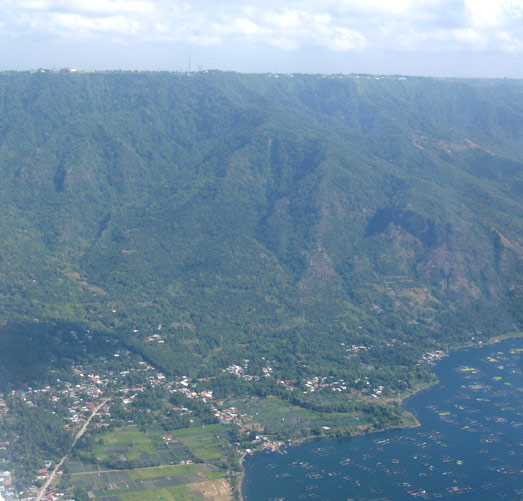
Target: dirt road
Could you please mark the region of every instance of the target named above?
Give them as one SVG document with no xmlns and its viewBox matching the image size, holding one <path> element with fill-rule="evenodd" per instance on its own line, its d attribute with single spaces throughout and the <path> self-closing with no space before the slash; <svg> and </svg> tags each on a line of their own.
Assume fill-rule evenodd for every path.
<svg viewBox="0 0 523 501">
<path fill-rule="evenodd" d="M 44 497 L 49 486 L 55 478 L 57 472 L 61 468 L 63 464 L 70 454 L 78 441 L 84 433 L 88 427 L 91 421 L 98 412 L 110 399 L 106 398 L 97 406 L 93 410 L 91 414 L 86 421 L 82 427 L 75 436 L 73 442 L 70 447 L 66 453 L 55 467 L 50 475 L 42 487 L 39 491 L 36 497 L 36 501 L 41 501 L 43 497 Z"/>
</svg>

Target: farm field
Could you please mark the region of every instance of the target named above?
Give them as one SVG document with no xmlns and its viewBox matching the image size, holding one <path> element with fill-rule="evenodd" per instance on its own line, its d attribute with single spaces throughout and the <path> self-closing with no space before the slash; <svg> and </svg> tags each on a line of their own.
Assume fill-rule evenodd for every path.
<svg viewBox="0 0 523 501">
<path fill-rule="evenodd" d="M 214 424 L 196 428 L 186 428 L 172 432 L 172 437 L 188 449 L 194 457 L 205 462 L 209 461 L 214 462 L 220 460 L 225 452 L 224 447 L 225 447 L 224 434 L 226 431 L 222 424 Z"/>
<path fill-rule="evenodd" d="M 138 468 L 129 470 L 100 470 L 71 473 L 67 476 L 69 481 L 76 487 L 83 487 L 88 494 L 96 499 L 111 501 L 160 499 L 185 499 L 183 500 L 203 499 L 203 492 L 215 490 L 217 494 L 221 492 L 221 499 L 226 499 L 227 485 L 226 478 L 227 472 L 211 465 L 205 464 L 190 464 L 188 465 L 172 465 L 165 467 Z M 74 469 L 82 469 L 79 463 L 73 463 Z"/>
<path fill-rule="evenodd" d="M 350 414 L 344 413 L 330 413 L 318 412 L 293 405 L 281 399 L 273 397 L 265 398 L 251 397 L 227 400 L 227 407 L 235 407 L 238 412 L 247 415 L 244 423 L 246 427 L 264 431 L 268 435 L 282 434 L 290 435 L 303 429 L 311 429 L 326 426 L 333 429 L 357 428 L 368 423 L 362 413 L 356 412 Z"/>
<path fill-rule="evenodd" d="M 173 431 L 166 431 L 152 427 L 143 431 L 137 426 L 127 426 L 98 436 L 92 450 L 93 459 L 99 464 L 105 464 L 110 468 L 112 464 L 134 468 L 179 463 L 183 461 L 210 461 L 219 462 L 225 452 L 226 442 L 226 429 L 220 424 L 186 428 Z"/>
<path fill-rule="evenodd" d="M 133 425 L 107 432 L 97 437 L 96 442 L 92 450 L 92 461 L 85 457 L 76 457 L 69 461 L 62 481 L 71 483 L 74 487 L 83 489 L 90 498 L 101 499 L 106 501 L 159 500 L 194 500 L 207 499 L 224 500 L 232 498 L 226 470 L 223 465 L 227 452 L 226 430 L 221 424 L 182 429 L 168 432 L 153 428 L 144 431 Z"/>
</svg>

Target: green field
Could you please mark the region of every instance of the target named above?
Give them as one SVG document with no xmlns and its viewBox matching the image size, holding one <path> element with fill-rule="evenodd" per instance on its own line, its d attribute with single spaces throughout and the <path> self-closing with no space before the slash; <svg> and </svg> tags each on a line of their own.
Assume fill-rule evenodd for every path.
<svg viewBox="0 0 523 501">
<path fill-rule="evenodd" d="M 361 413 L 328 413 L 318 412 L 293 405 L 279 398 L 271 397 L 263 399 L 252 397 L 247 399 L 232 399 L 227 402 L 228 406 L 234 407 L 241 413 L 247 414 L 250 423 L 256 423 L 262 426 L 268 435 L 273 435 L 281 433 L 290 436 L 304 430 L 309 430 L 313 428 L 326 426 L 332 429 L 341 429 L 354 428 L 367 423 Z"/>
<path fill-rule="evenodd" d="M 175 438 L 180 442 L 198 459 L 202 461 L 213 461 L 220 460 L 225 453 L 226 441 L 224 437 L 226 430 L 223 425 L 218 424 L 199 427 L 177 430 L 172 433 L 173 439 Z"/>
<path fill-rule="evenodd" d="M 225 471 L 206 471 L 204 473 L 208 480 L 215 480 L 219 479 L 224 478 L 228 475 L 227 474 Z"/>
<path fill-rule="evenodd" d="M 123 501 L 147 501 L 151 500 L 162 501 L 191 501 L 196 500 L 201 501 L 202 497 L 192 491 L 184 485 L 174 486 L 146 491 L 134 492 L 126 492 L 118 494 L 117 495 L 118 500 Z"/>
<path fill-rule="evenodd" d="M 178 476 L 180 475 L 197 473 L 199 470 L 197 465 L 191 464 L 186 465 L 179 465 L 163 467 L 157 467 L 138 469 L 131 470 L 129 474 L 131 478 L 136 480 L 141 479 L 139 480 L 168 476 Z"/>
<path fill-rule="evenodd" d="M 105 433 L 98 437 L 92 451 L 93 456 L 98 462 L 110 465 L 109 461 L 127 461 L 135 467 L 178 463 L 184 460 L 219 461 L 224 453 L 226 428 L 219 424 L 177 430 L 170 432 L 154 429 L 143 432 L 136 426 L 130 426 L 110 432 Z M 172 441 L 167 441 L 161 438 L 168 435 L 172 437 Z"/>
<path fill-rule="evenodd" d="M 138 460 L 145 454 L 154 455 L 156 451 L 152 439 L 136 427 L 130 426 L 119 430 L 103 434 L 97 441 L 97 445 L 93 449 L 93 454 L 98 458 L 102 458 L 107 455 L 116 454 L 124 454 L 128 461 Z"/>
<path fill-rule="evenodd" d="M 214 424 L 212 425 L 207 425 L 199 427 L 185 428 L 174 431 L 170 433 L 171 436 L 179 438 L 184 437 L 213 437 L 217 435 L 223 434 L 226 430 L 224 426 L 220 424 Z"/>
<path fill-rule="evenodd" d="M 82 486 L 97 499 L 104 499 L 112 501 L 134 499 L 146 500 L 151 499 L 202 499 L 186 486 L 190 484 L 196 485 L 202 482 L 218 480 L 227 477 L 227 472 L 209 464 L 172 465 L 163 467 L 139 468 L 127 470 L 106 470 L 92 471 L 88 469 L 84 472 L 80 472 L 83 464 L 72 462 L 68 469 L 73 473 L 66 475 L 66 479 L 76 487 Z"/>
<path fill-rule="evenodd" d="M 227 450 L 227 429 L 222 425 L 197 426 L 168 432 L 152 427 L 143 431 L 133 424 L 98 436 L 92 451 L 92 455 L 97 464 L 90 462 L 83 456 L 81 460 L 76 458 L 69 461 L 64 479 L 76 487 L 84 487 L 91 496 L 108 501 L 147 500 L 186 500 L 203 499 L 187 486 L 191 484 L 196 485 L 202 482 L 221 480 L 227 476 L 227 471 L 221 467 L 225 459 Z M 115 458 L 121 460 L 124 470 L 109 466 Z M 198 462 L 190 464 L 177 464 L 190 459 Z M 168 435 L 173 438 L 169 441 L 162 439 Z M 155 466 L 149 466 L 148 462 L 154 462 Z"/>
</svg>

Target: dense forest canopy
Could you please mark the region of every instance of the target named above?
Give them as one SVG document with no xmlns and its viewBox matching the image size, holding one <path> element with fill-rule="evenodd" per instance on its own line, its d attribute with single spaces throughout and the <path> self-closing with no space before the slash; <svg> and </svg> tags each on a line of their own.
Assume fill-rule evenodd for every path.
<svg viewBox="0 0 523 501">
<path fill-rule="evenodd" d="M 248 75 L 221 72 L 169 73 L 26 73 L 0 74 L 0 231 L 0 301 L 3 323 L 73 321 L 120 336 L 126 344 L 169 373 L 205 377 L 249 358 L 249 371 L 260 373 L 269 359 L 289 379 L 312 374 L 354 375 L 371 367 L 377 380 L 401 374 L 407 382 L 424 351 L 519 328 L 521 322 L 523 114 L 523 82 L 510 80 L 471 80 L 366 76 Z M 3 330 L 14 347 L 13 329 Z"/>
</svg>

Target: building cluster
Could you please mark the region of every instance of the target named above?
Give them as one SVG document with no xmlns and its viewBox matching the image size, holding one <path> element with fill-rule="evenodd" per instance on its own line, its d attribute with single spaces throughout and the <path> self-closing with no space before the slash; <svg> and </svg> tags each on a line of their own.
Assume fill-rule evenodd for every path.
<svg viewBox="0 0 523 501">
<path fill-rule="evenodd" d="M 266 365 L 262 369 L 262 376 L 258 375 L 253 375 L 248 373 L 248 369 L 250 360 L 248 359 L 243 360 L 243 365 L 236 365 L 234 364 L 229 366 L 222 371 L 236 376 L 237 376 L 245 380 L 250 381 L 259 381 L 263 377 L 273 377 L 276 364 L 276 361 L 270 361 L 262 357 Z"/>
<path fill-rule="evenodd" d="M 100 430 L 117 421 L 111 413 L 112 406 L 118 402 L 128 416 L 127 424 L 133 424 L 132 415 L 133 405 L 140 394 L 149 388 L 162 388 L 169 394 L 180 393 L 189 399 L 193 399 L 209 405 L 213 413 L 223 423 L 240 423 L 241 419 L 236 409 L 227 407 L 224 401 L 215 401 L 212 390 L 205 388 L 205 382 L 210 380 L 194 380 L 188 377 L 169 378 L 146 362 L 133 355 L 126 349 L 116 349 L 111 357 L 99 357 L 91 366 L 74 365 L 67 372 L 67 381 L 63 373 L 51 371 L 56 376 L 54 382 L 41 387 L 26 387 L 20 390 L 11 390 L 8 395 L 0 394 L 0 417 L 2 421 L 9 417 L 9 410 L 6 400 L 8 396 L 17 398 L 28 406 L 37 406 L 41 395 L 47 396 L 46 401 L 52 405 L 66 405 L 65 430 L 73 436 L 79 432 L 104 398 L 111 398 L 97 412 L 96 418 L 89 423 L 89 430 Z M 0 500 L 35 499 L 40 485 L 48 479 L 55 465 L 51 460 L 45 460 L 34 472 L 34 484 L 21 493 L 16 491 L 12 483 L 12 465 L 9 460 L 9 449 L 11 445 L 9 441 L 1 441 L 0 446 L 0 469 L 4 466 L 4 472 L 0 474 Z M 250 378 L 245 372 L 249 361 L 245 360 L 243 366 L 232 366 L 226 370 L 240 377 Z M 52 487 L 48 491 L 45 499 L 54 500 L 64 500 L 64 493 Z M 194 411 L 182 405 L 172 405 L 171 410 L 182 416 L 190 416 Z M 76 332 L 71 332 L 72 338 L 82 343 L 81 338 Z M 92 335 L 88 332 L 85 338 L 86 342 L 92 341 Z M 267 366 L 267 375 L 272 374 L 272 367 Z M 164 439 L 167 443 L 172 437 L 165 435 Z M 21 437 L 14 437 L 15 442 Z"/>
<path fill-rule="evenodd" d="M 206 386 L 210 379 L 192 379 L 188 377 L 169 378 L 136 355 L 115 345 L 113 354 L 106 357 L 100 356 L 88 366 L 74 365 L 67 373 L 52 371 L 56 376 L 54 382 L 38 388 L 28 387 L 10 391 L 8 395 L 0 394 L 0 417 L 2 423 L 9 417 L 8 396 L 15 397 L 30 407 L 39 405 L 42 395 L 47 397 L 46 401 L 66 409 L 65 430 L 75 437 L 96 409 L 97 416 L 89 424 L 89 431 L 99 430 L 123 419 L 129 424 L 133 423 L 133 412 L 138 407 L 134 404 L 139 395 L 150 388 L 162 388 L 166 395 L 179 393 L 190 399 L 199 401 L 208 405 L 216 417 L 223 423 L 235 423 L 242 431 L 244 418 L 235 408 L 227 406 L 226 401 L 216 400 L 212 391 Z M 373 385 L 365 375 L 350 382 L 331 376 L 315 376 L 298 381 L 294 379 L 277 379 L 278 383 L 289 391 L 299 391 L 305 393 L 321 392 L 327 390 L 334 392 L 353 392 L 357 388 L 369 397 L 378 398 L 387 393 L 384 385 Z M 18 499 L 21 493 L 16 493 L 12 485 L 12 466 L 9 461 L 9 450 L 12 445 L 8 440 L 0 441 L 0 495 L 5 499 Z M 224 372 L 249 381 L 275 377 L 277 363 L 264 358 L 265 365 L 258 375 L 249 374 L 249 360 L 228 366 Z M 29 497 L 37 494 L 37 485 L 48 478 L 53 468 L 52 462 L 46 459 L 34 473 L 34 486 L 25 492 Z M 346 345 L 342 342 L 342 348 L 349 358 L 370 348 L 362 345 Z M 193 412 L 190 405 L 171 405 L 170 410 L 181 416 L 190 416 Z M 87 332 L 85 337 L 71 331 L 71 337 L 80 343 L 90 343 L 93 339 L 92 333 Z M 444 356 L 444 352 L 436 351 L 426 354 L 422 360 L 431 363 Z M 119 419 L 112 416 L 111 409 L 117 403 L 121 404 Z M 62 494 L 56 490 L 50 492 L 50 499 L 63 499 Z M 158 333 L 150 336 L 150 341 L 158 342 L 163 339 Z M 98 409 L 101 399 L 108 399 L 107 403 Z M 165 435 L 164 439 L 167 443 L 172 437 Z M 20 438 L 15 436 L 10 438 L 15 441 Z M 150 408 L 140 410 L 151 412 Z M 106 340 L 111 344 L 115 340 Z M 122 419 L 121 408 L 124 412 Z"/>
<path fill-rule="evenodd" d="M 353 393 L 358 387 L 363 395 L 369 395 L 374 398 L 382 397 L 386 392 L 385 386 L 381 385 L 372 386 L 367 375 L 349 382 L 342 379 L 336 379 L 332 376 L 314 376 L 304 379 L 299 385 L 295 379 L 279 379 L 278 383 L 288 390 L 293 391 L 298 390 L 305 394 L 329 390 L 335 392 Z M 234 364 L 227 367 L 224 372 L 238 377 L 247 381 L 258 381 L 262 377 L 255 375 L 248 374 L 248 368 L 249 360 L 244 360 L 243 365 Z M 363 345 L 347 345 L 341 342 L 341 347 L 347 354 L 347 358 L 351 358 L 356 357 L 358 353 L 369 350 L 372 346 L 368 347 Z M 263 373 L 263 377 L 274 377 L 276 362 L 266 360 L 266 366 L 262 369 Z M 362 367 L 369 371 L 375 370 L 375 367 L 371 365 L 366 365 Z"/>
<path fill-rule="evenodd" d="M 447 353 L 443 351 L 439 350 L 434 350 L 436 351 L 428 352 L 422 356 L 421 362 L 425 362 L 431 365 L 435 365 L 436 362 L 441 359 L 448 355 L 447 354 Z"/>
<path fill-rule="evenodd" d="M 75 68 L 71 68 L 67 67 L 68 68 L 55 69 L 57 68 L 50 69 L 44 68 L 32 69 L 28 71 L 31 73 L 75 73 L 79 71 Z"/>
<path fill-rule="evenodd" d="M 352 358 L 356 358 L 359 352 L 366 351 L 370 348 L 369 347 L 362 345 L 346 345 L 346 344 L 342 342 L 341 345 L 342 348 L 346 354 L 346 358 L 350 359 Z"/>
</svg>

